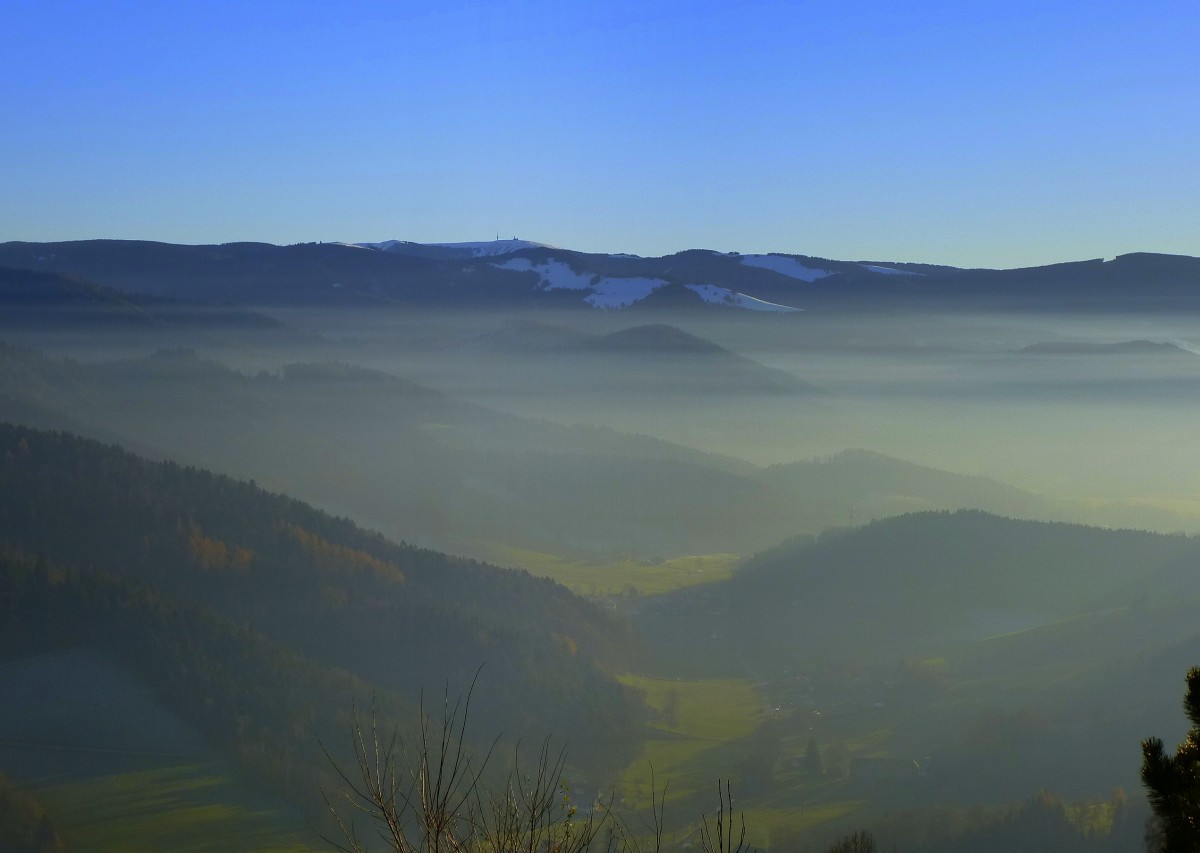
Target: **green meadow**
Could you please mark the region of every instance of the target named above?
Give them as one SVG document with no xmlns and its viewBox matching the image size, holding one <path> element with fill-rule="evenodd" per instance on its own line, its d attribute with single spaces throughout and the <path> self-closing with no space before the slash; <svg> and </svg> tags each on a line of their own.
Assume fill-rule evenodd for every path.
<svg viewBox="0 0 1200 853">
<path fill-rule="evenodd" d="M 535 575 L 550 578 L 582 595 L 616 595 L 633 591 L 641 595 L 656 595 L 687 587 L 724 580 L 730 577 L 741 558 L 734 554 L 687 555 L 658 560 L 640 560 L 624 557 L 602 560 L 572 560 L 551 554 L 495 544 L 487 557 L 500 564 L 522 568 Z"/>
<path fill-rule="evenodd" d="M 45 806 L 70 849 L 98 853 L 137 853 L 226 851 L 230 853 L 313 853 L 326 848 L 278 803 L 270 803 L 234 778 L 232 769 L 221 760 L 198 763 L 154 763 L 143 768 L 93 776 L 32 789 Z"/>
<path fill-rule="evenodd" d="M 657 717 L 650 724 L 638 758 L 623 771 L 616 791 L 623 806 L 644 813 L 649 809 L 652 794 L 664 799 L 669 843 L 694 840 L 701 814 L 714 815 L 718 804 L 717 782 L 729 779 L 744 760 L 757 733 L 772 716 L 760 691 L 749 681 L 730 679 L 683 680 L 623 675 L 622 682 L 641 691 Z M 846 796 L 845 785 L 825 780 L 814 783 L 794 771 L 776 770 L 772 792 L 765 796 L 743 796 L 736 782 L 732 786 L 736 812 L 745 816 L 748 843 L 760 849 L 784 839 L 792 839 L 813 828 L 840 821 L 860 810 L 864 802 Z M 853 746 L 858 752 L 882 745 L 889 733 L 875 731 L 861 734 Z M 804 744 L 786 737 L 778 744 L 798 754 Z"/>
<path fill-rule="evenodd" d="M 0 744 L 0 770 L 39 800 L 70 850 L 91 853 L 302 853 L 324 849 L 304 819 L 281 798 L 261 792 L 237 767 L 234 761 L 209 745 L 133 673 L 104 652 L 81 648 L 10 661 L 0 666 L 0 695 L 22 700 L 7 709 L 0 703 L 0 721 L 16 737 Z"/>
<path fill-rule="evenodd" d="M 752 734 L 764 714 L 763 701 L 749 681 L 728 679 L 684 680 L 627 675 L 621 678 L 622 682 L 642 692 L 647 703 L 658 715 L 650 726 L 638 757 L 623 773 L 618 788 L 619 796 L 639 809 L 650 803 L 651 770 L 660 794 L 663 783 L 668 785 L 668 802 L 687 799 L 728 773 L 731 749 L 735 742 Z"/>
</svg>

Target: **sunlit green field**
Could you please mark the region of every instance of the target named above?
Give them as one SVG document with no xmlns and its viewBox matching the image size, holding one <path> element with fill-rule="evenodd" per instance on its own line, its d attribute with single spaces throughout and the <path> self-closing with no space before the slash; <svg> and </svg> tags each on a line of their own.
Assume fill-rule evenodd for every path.
<svg viewBox="0 0 1200 853">
<path fill-rule="evenodd" d="M 625 558 L 608 561 L 573 561 L 550 554 L 498 545 L 490 550 L 489 559 L 500 564 L 523 568 L 535 575 L 551 578 L 582 595 L 613 595 L 634 591 L 642 595 L 660 594 L 682 588 L 728 579 L 741 558 L 733 554 L 719 554 L 680 556 L 658 561 L 642 561 Z"/>
<path fill-rule="evenodd" d="M 71 850 L 119 853 L 174 851 L 246 853 L 307 853 L 328 849 L 297 826 L 299 822 L 267 802 L 249 805 L 260 799 L 235 781 L 222 761 L 202 763 L 168 764 L 35 788 L 34 794 L 45 804 L 55 825 Z"/>
<path fill-rule="evenodd" d="M 688 680 L 624 676 L 621 681 L 642 691 L 656 715 L 637 759 L 622 773 L 617 792 L 626 808 L 646 812 L 653 794 L 664 800 L 668 842 L 696 841 L 701 813 L 713 818 L 719 805 L 718 782 L 728 780 L 747 754 L 748 745 L 770 714 L 763 696 L 748 680 Z M 787 771 L 776 778 L 773 792 L 765 796 L 747 797 L 733 784 L 734 812 L 744 816 L 748 843 L 760 849 L 799 837 L 810 829 L 851 817 L 864 805 L 859 799 L 847 799 L 842 785 L 830 781 L 813 782 Z M 877 731 L 854 746 L 863 749 L 868 741 L 877 745 L 888 735 Z M 794 753 L 803 747 L 787 744 Z"/>
<path fill-rule="evenodd" d="M 763 701 L 750 683 L 743 680 L 681 680 L 623 675 L 622 682 L 644 692 L 647 704 L 658 714 L 638 757 L 622 775 L 618 795 L 640 808 L 649 804 L 651 770 L 660 794 L 664 784 L 668 784 L 668 802 L 686 799 L 728 775 L 728 766 L 737 753 L 732 743 L 753 733 L 763 715 Z"/>
</svg>

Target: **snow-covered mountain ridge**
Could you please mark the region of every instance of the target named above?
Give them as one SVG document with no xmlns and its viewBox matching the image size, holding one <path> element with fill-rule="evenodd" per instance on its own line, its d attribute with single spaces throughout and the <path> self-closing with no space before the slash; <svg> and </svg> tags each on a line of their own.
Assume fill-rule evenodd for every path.
<svg viewBox="0 0 1200 853">
<path fill-rule="evenodd" d="M 520 239 L 508 240 L 427 244 L 393 239 L 375 243 L 303 243 L 288 245 L 246 242 L 205 245 L 184 245 L 132 240 L 90 240 L 50 243 L 0 242 L 0 267 L 69 276 L 132 294 L 242 306 L 418 306 L 450 308 L 598 310 L 648 312 L 660 309 L 739 313 L 784 317 L 836 311 L 979 310 L 1200 311 L 1200 258 L 1146 253 L 1020 269 L 988 270 L 864 259 L 840 260 L 786 253 L 743 254 L 696 248 L 657 258 L 620 253 L 585 253 Z"/>
<path fill-rule="evenodd" d="M 469 262 L 487 260 L 494 271 L 534 274 L 536 292 L 569 291 L 578 294 L 578 300 L 589 307 L 609 310 L 631 308 L 663 289 L 673 301 L 769 313 L 788 313 L 802 311 L 803 293 L 779 280 L 808 285 L 845 271 L 845 264 L 834 262 L 817 264 L 807 257 L 777 253 L 746 254 L 699 251 L 660 258 L 646 258 L 626 253 L 596 255 L 575 252 L 515 237 L 509 240 L 423 244 L 400 240 L 343 244 L 398 255 Z M 750 276 L 734 274 L 756 285 L 746 289 L 731 285 L 730 276 L 713 276 L 711 271 L 698 270 L 689 278 L 663 263 L 681 255 L 708 256 L 710 268 L 741 266 Z M 854 262 L 855 271 L 883 275 L 918 275 L 922 273 L 872 263 Z M 771 293 L 761 292 L 765 282 L 768 290 L 775 286 Z M 646 274 L 653 268 L 659 274 Z"/>
</svg>

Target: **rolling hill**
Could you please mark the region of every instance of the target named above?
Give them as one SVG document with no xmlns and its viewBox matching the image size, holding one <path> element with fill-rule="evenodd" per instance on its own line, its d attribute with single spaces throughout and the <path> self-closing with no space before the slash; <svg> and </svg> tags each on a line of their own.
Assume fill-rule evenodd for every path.
<svg viewBox="0 0 1200 853">
<path fill-rule="evenodd" d="M 1012 520 L 974 510 L 949 513 L 917 513 L 877 521 L 863 527 L 793 540 L 750 558 L 732 578 L 701 590 L 685 590 L 662 598 L 638 620 L 644 632 L 677 651 L 680 642 L 711 646 L 709 660 L 754 660 L 759 667 L 785 666 L 815 660 L 893 659 L 908 655 L 936 654 L 938 649 L 991 636 L 1051 624 L 1066 618 L 1131 605 L 1143 583 L 1198 553 L 1195 541 L 1184 537 L 1056 523 Z M 1192 583 L 1189 596 L 1200 594 Z"/>
</svg>

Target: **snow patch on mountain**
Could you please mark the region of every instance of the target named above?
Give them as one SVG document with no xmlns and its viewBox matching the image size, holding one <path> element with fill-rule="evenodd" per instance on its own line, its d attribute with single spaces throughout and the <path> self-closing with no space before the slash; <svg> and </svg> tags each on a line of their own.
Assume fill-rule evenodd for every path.
<svg viewBox="0 0 1200 853">
<path fill-rule="evenodd" d="M 921 273 L 910 271 L 896 269 L 872 264 L 861 263 L 858 265 L 871 272 L 886 275 L 899 275 L 904 276 L 921 275 Z"/>
<path fill-rule="evenodd" d="M 624 308 L 649 296 L 653 291 L 667 283 L 663 279 L 641 278 L 602 278 L 594 284 L 594 292 L 584 300 L 595 307 L 608 309 Z"/>
<path fill-rule="evenodd" d="M 375 249 L 383 251 L 391 251 L 400 246 L 407 245 L 413 245 L 410 241 L 394 240 L 389 240 L 378 242 L 358 242 L 346 245 L 367 249 Z"/>
<path fill-rule="evenodd" d="M 543 290 L 567 289 L 572 290 L 591 290 L 583 300 L 594 307 L 610 309 L 627 307 L 643 299 L 656 289 L 666 284 L 665 280 L 639 277 L 633 278 L 604 278 L 591 273 L 580 273 L 575 271 L 565 262 L 553 259 L 537 264 L 526 258 L 513 258 L 503 262 L 491 264 L 494 268 L 520 272 L 534 272 L 540 277 L 539 287 Z"/>
<path fill-rule="evenodd" d="M 779 313 L 790 313 L 804 310 L 802 309 L 773 303 L 727 289 L 707 284 L 688 284 L 684 286 L 698 295 L 705 302 L 730 306 L 749 310 Z"/>
<path fill-rule="evenodd" d="M 807 282 L 813 282 L 830 275 L 830 271 L 805 266 L 796 259 L 792 257 L 780 255 L 741 255 L 741 262 L 748 266 L 766 269 L 789 277 Z"/>
<path fill-rule="evenodd" d="M 445 248 L 469 251 L 475 257 L 492 257 L 511 253 L 525 249 L 540 248 L 555 248 L 546 244 L 514 238 L 510 240 L 503 240 L 476 242 L 442 243 L 428 244 Z"/>
<path fill-rule="evenodd" d="M 363 242 L 350 244 L 358 247 L 376 249 L 384 251 L 398 251 L 407 246 L 428 246 L 455 251 L 474 258 L 501 256 L 525 249 L 538 248 L 554 248 L 545 244 L 515 238 L 510 240 L 420 244 L 401 240 L 390 240 L 379 242 Z"/>
<path fill-rule="evenodd" d="M 526 258 L 513 258 L 501 263 L 491 264 L 498 269 L 524 272 L 533 271 L 541 278 L 539 286 L 544 290 L 561 289 L 582 290 L 591 287 L 597 276 L 591 273 L 577 273 L 565 262 L 553 259 L 536 264 Z"/>
</svg>

